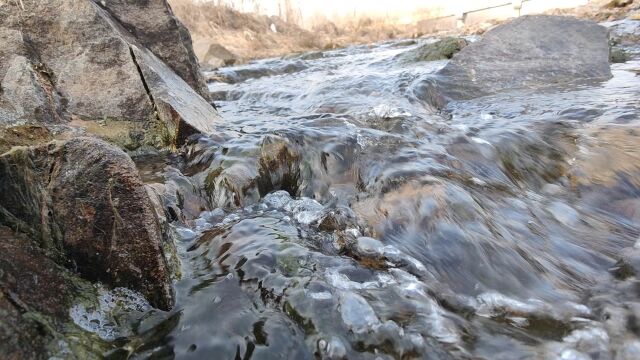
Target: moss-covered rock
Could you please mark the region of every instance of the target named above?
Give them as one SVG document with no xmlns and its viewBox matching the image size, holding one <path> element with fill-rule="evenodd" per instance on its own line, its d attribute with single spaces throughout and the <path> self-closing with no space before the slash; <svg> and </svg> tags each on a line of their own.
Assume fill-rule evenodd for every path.
<svg viewBox="0 0 640 360">
<path fill-rule="evenodd" d="M 205 172 L 202 186 L 210 200 L 210 207 L 235 208 L 245 206 L 256 202 L 263 196 L 275 190 L 285 190 L 292 194 L 297 193 L 300 180 L 300 154 L 295 145 L 286 139 L 278 136 L 267 136 L 262 141 L 259 148 L 253 148 L 244 155 L 243 161 L 236 161 L 228 163 L 224 163 L 213 166 Z"/>
<path fill-rule="evenodd" d="M 42 146 L 16 148 L 0 157 L 0 224 L 7 225 L 33 239 L 48 256 L 59 264 L 76 270 L 85 278 L 92 281 L 101 281 L 108 285 L 129 287 L 142 293 L 156 306 L 167 310 L 173 304 L 169 273 L 163 254 L 162 230 L 147 193 L 133 162 L 124 152 L 114 146 L 93 138 L 78 138 L 67 141 L 57 141 Z"/>
<path fill-rule="evenodd" d="M 454 55 L 468 45 L 468 42 L 462 38 L 448 37 L 433 43 L 426 44 L 420 47 L 402 54 L 400 55 L 402 60 L 408 62 L 431 61 L 451 59 Z"/>
<path fill-rule="evenodd" d="M 629 58 L 629 56 L 625 50 L 618 48 L 614 47 L 611 49 L 610 56 L 610 61 L 613 63 L 622 63 L 626 62 Z"/>
<path fill-rule="evenodd" d="M 8 151 L 15 146 L 28 146 L 42 144 L 53 140 L 53 136 L 49 130 L 45 127 L 40 125 L 21 125 L 5 128 L 0 127 L 0 155 Z"/>
<path fill-rule="evenodd" d="M 9 228 L 0 226 L 0 354 L 9 359 L 45 359 L 53 355 L 61 355 L 65 358 L 97 359 L 108 346 L 100 343 L 100 339 L 95 339 L 92 334 L 83 332 L 73 324 L 69 316 L 69 309 L 74 302 L 97 303 L 95 287 L 71 271 L 60 266 L 43 252 L 36 243 L 25 237 L 15 233 Z"/>
</svg>

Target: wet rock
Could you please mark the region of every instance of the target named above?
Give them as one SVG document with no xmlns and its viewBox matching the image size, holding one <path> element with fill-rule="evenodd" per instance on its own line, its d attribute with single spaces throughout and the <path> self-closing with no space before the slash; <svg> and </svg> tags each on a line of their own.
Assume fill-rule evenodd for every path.
<svg viewBox="0 0 640 360">
<path fill-rule="evenodd" d="M 340 298 L 340 311 L 342 319 L 346 326 L 355 333 L 365 333 L 374 329 L 375 327 L 380 325 L 380 321 L 371 307 L 363 297 L 352 292 L 344 292 Z"/>
<path fill-rule="evenodd" d="M 524 16 L 487 32 L 483 39 L 466 47 L 432 78 L 428 80 L 419 92 L 429 103 L 438 108 L 444 108 L 449 101 L 465 100 L 497 93 L 508 89 L 538 87 L 583 80 L 602 80 L 610 78 L 608 33 L 607 29 L 593 22 L 566 17 L 550 16 Z"/>
<path fill-rule="evenodd" d="M 0 200 L 0 222 L 25 233 L 39 243 L 41 248 L 59 263 L 76 270 L 85 278 L 92 281 L 101 281 L 111 286 L 129 287 L 142 293 L 157 307 L 168 309 L 172 304 L 172 294 L 166 262 L 163 256 L 162 241 L 162 230 L 145 188 L 130 158 L 116 147 L 93 138 L 78 138 L 64 142 L 54 142 L 43 146 L 27 148 L 16 148 L 0 157 Z"/>
<path fill-rule="evenodd" d="M 356 242 L 355 248 L 354 250 L 357 255 L 365 257 L 374 257 L 374 258 L 383 256 L 384 252 L 384 244 L 378 240 L 372 238 L 366 237 L 359 237 Z"/>
<path fill-rule="evenodd" d="M 615 276 L 620 279 L 625 279 L 631 277 L 637 277 L 640 273 L 640 248 L 632 248 L 622 249 L 620 258 L 617 262 L 614 267 L 610 269 Z"/>
<path fill-rule="evenodd" d="M 283 209 L 286 205 L 292 201 L 291 195 L 286 191 L 280 190 L 274 192 L 267 195 L 263 198 L 263 203 L 271 208 L 278 209 Z"/>
<path fill-rule="evenodd" d="M 211 169 L 206 171 L 203 187 L 207 195 L 210 199 L 211 207 L 235 208 L 250 205 L 257 202 L 260 198 L 275 190 L 283 190 L 291 194 L 297 194 L 300 175 L 299 152 L 296 146 L 285 138 L 274 136 L 266 136 L 257 147 L 245 149 L 235 155 L 244 157 L 243 161 L 231 161 L 226 164 L 212 165 Z"/>
<path fill-rule="evenodd" d="M 347 351 L 344 344 L 338 337 L 332 337 L 330 341 L 327 345 L 327 354 L 330 359 L 335 360 L 345 359 L 347 355 Z"/>
<path fill-rule="evenodd" d="M 426 44 L 416 49 L 412 50 L 400 55 L 400 59 L 410 62 L 443 60 L 450 59 L 461 50 L 468 45 L 468 42 L 462 38 L 448 37 L 433 43 Z"/>
<path fill-rule="evenodd" d="M 285 205 L 284 209 L 289 212 L 291 212 L 293 216 L 298 222 L 302 224 L 309 225 L 318 221 L 319 221 L 323 214 L 323 206 L 315 200 L 308 198 L 303 198 L 294 200 Z"/>
<path fill-rule="evenodd" d="M 158 220 L 162 237 L 162 246 L 163 252 L 169 272 L 173 278 L 181 278 L 180 263 L 175 245 L 180 235 L 171 224 L 173 220 L 170 212 L 165 207 L 165 201 L 166 187 L 162 184 L 150 184 L 144 186 L 149 198 L 154 217 Z"/>
<path fill-rule="evenodd" d="M 99 343 L 94 342 L 92 348 L 83 346 L 83 335 L 66 336 L 66 333 L 75 331 L 74 327 L 69 325 L 69 308 L 76 299 L 82 299 L 88 303 L 93 302 L 93 286 L 80 278 L 74 273 L 62 267 L 52 260 L 38 247 L 37 243 L 27 238 L 16 234 L 9 228 L 0 226 L 0 351 L 3 357 L 10 359 L 44 359 L 66 352 L 67 357 L 84 358 L 97 356 L 101 352 Z"/>
<path fill-rule="evenodd" d="M 616 355 L 615 360 L 631 360 L 640 358 L 640 341 L 636 340 L 627 340 L 623 345 Z"/>
<path fill-rule="evenodd" d="M 494 145 L 499 159 L 499 164 L 505 176 L 519 187 L 541 188 L 548 183 L 555 183 L 568 174 L 570 169 L 569 159 L 571 154 L 577 150 L 574 140 L 576 136 L 572 128 L 561 123 L 547 124 L 537 129 L 541 133 L 528 132 L 524 133 L 516 132 L 503 134 Z"/>
<path fill-rule="evenodd" d="M 343 231 L 350 227 L 357 228 L 357 221 L 355 213 L 351 209 L 347 207 L 337 207 L 333 209 L 329 209 L 324 213 L 322 217 L 318 222 L 318 229 L 324 231 Z"/>
<path fill-rule="evenodd" d="M 199 191 L 198 186 L 192 179 L 184 175 L 177 168 L 169 167 L 165 173 L 165 190 L 162 194 L 164 205 L 169 217 L 170 221 L 179 221 L 183 222 L 197 218 L 201 212 L 207 210 L 208 206 L 207 202 L 204 196 L 204 192 Z"/>
<path fill-rule="evenodd" d="M 626 51 L 622 49 L 615 47 L 611 49 L 610 57 L 610 61 L 613 63 L 622 63 L 626 62 L 629 58 L 629 57 Z"/>
<path fill-rule="evenodd" d="M 237 56 L 228 50 L 220 44 L 210 44 L 208 49 L 202 62 L 205 67 L 214 69 L 226 66 L 230 66 L 235 64 L 239 60 Z"/>
<path fill-rule="evenodd" d="M 174 15 L 167 1 L 163 0 L 132 1 L 122 0 L 111 0 L 105 1 L 93 0 L 104 8 L 145 47 L 166 64 L 199 94 L 206 99 L 208 95 L 208 90 L 202 76 L 196 56 L 193 49 L 191 37 L 187 29 Z"/>
<path fill-rule="evenodd" d="M 112 119 L 136 123 L 138 129 L 145 129 L 150 143 L 159 146 L 181 145 L 185 138 L 196 132 L 211 133 L 214 122 L 219 121 L 219 115 L 196 91 L 144 45 L 148 45 L 178 69 L 180 74 L 196 85 L 202 82 L 187 74 L 198 74 L 197 66 L 184 59 L 189 57 L 188 37 L 180 35 L 179 27 L 170 13 L 165 1 L 136 3 L 114 2 L 112 11 L 131 27 L 127 29 L 96 3 L 90 0 L 56 0 L 35 2 L 23 7 L 17 2 L 0 3 L 0 16 L 4 17 L 0 36 L 9 40 L 0 44 L 0 68 L 5 73 L 2 78 L 3 99 L 0 103 L 0 117 L 3 123 L 15 124 L 20 121 L 61 122 L 71 119 Z M 126 22 L 125 11 L 131 11 L 130 15 L 140 11 L 149 11 L 149 16 L 137 23 Z M 178 44 L 170 42 L 182 38 Z M 155 31 L 168 31 L 164 35 Z"/>
</svg>

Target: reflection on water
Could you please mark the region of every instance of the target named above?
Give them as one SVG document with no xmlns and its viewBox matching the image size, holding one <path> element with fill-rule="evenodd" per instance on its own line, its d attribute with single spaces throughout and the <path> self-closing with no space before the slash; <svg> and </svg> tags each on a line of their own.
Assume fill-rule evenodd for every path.
<svg viewBox="0 0 640 360">
<path fill-rule="evenodd" d="M 173 314 L 154 313 L 140 320 L 134 353 L 138 358 L 155 357 L 241 359 L 257 358 L 502 359 L 640 359 L 640 285 L 636 272 L 640 270 L 640 81 L 638 60 L 612 66 L 614 77 L 608 82 L 534 92 L 521 90 L 451 105 L 445 114 L 436 114 L 419 99 L 420 80 L 443 66 L 445 62 L 397 63 L 393 57 L 406 50 L 389 43 L 327 52 L 321 57 L 273 59 L 219 71 L 210 87 L 227 122 L 216 136 L 191 143 L 183 176 L 167 175 L 169 184 L 189 184 L 181 194 L 186 219 L 175 223 L 183 241 L 178 245 L 184 274 L 176 283 L 177 305 Z"/>
</svg>

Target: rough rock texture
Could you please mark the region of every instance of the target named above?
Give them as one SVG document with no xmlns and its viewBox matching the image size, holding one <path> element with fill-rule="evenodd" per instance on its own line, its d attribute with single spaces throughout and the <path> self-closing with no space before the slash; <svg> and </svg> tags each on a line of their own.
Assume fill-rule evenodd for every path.
<svg viewBox="0 0 640 360">
<path fill-rule="evenodd" d="M 26 1 L 20 2 L 0 2 L 0 15 L 3 19 L 0 38 L 8 41 L 0 43 L 0 85 L 3 90 L 0 96 L 0 120 L 5 126 L 23 122 L 65 121 L 73 117 L 90 120 L 113 119 L 138 123 L 145 129 L 167 129 L 177 132 L 169 135 L 172 140 L 185 138 L 194 132 L 210 133 L 213 124 L 219 121 L 219 115 L 183 78 L 195 86 L 200 93 L 204 93 L 202 80 L 191 49 L 190 39 L 172 15 L 165 1 L 117 2 L 108 1 L 110 11 L 122 20 L 122 24 L 92 0 L 64 0 Z M 167 87 L 180 96 L 166 94 L 173 99 L 157 102 L 154 93 L 166 92 Z M 145 43 L 170 62 L 168 67 L 153 53 L 145 48 Z M 183 109 L 197 107 L 198 117 L 194 119 Z M 140 23 L 133 22 L 129 17 L 138 12 Z M 150 72 L 162 74 L 147 80 Z M 145 56 L 135 56 L 140 51 L 145 52 Z M 171 67 L 178 71 L 180 76 L 175 75 Z M 139 15 L 146 10 L 146 16 Z M 178 132 L 185 129 L 185 135 Z"/>
<path fill-rule="evenodd" d="M 94 0 L 105 9 L 145 47 L 151 51 L 203 97 L 208 98 L 208 91 L 200 70 L 197 59 L 193 50 L 191 37 L 185 26 L 174 16 L 170 7 L 166 0 L 148 0 L 144 1 L 114 0 L 104 1 Z"/>
<path fill-rule="evenodd" d="M 59 109 L 63 108 L 59 101 L 60 97 L 52 90 L 50 80 L 47 71 L 37 59 L 33 64 L 28 58 L 33 56 L 32 51 L 28 48 L 23 39 L 23 33 L 19 30 L 0 27 L 0 125 L 26 122 L 30 120 L 46 123 L 55 122 L 60 119 Z"/>
<path fill-rule="evenodd" d="M 191 88 L 186 85 L 183 80 L 145 48 L 140 48 L 132 45 L 131 50 L 138 62 L 140 72 L 144 78 L 149 90 L 149 95 L 154 102 L 157 114 L 163 121 L 172 137 L 171 142 L 179 145 L 184 144 L 189 136 L 199 132 L 213 133 L 215 124 L 211 115 L 217 115 L 210 104 L 201 97 L 196 95 Z"/>
<path fill-rule="evenodd" d="M 450 100 L 464 100 L 497 93 L 506 89 L 539 87 L 568 82 L 595 79 L 601 80 L 610 78 L 608 33 L 607 29 L 593 22 L 568 17 L 548 16 L 524 16 L 489 31 L 483 39 L 466 47 L 452 58 L 446 66 L 425 83 L 420 95 L 424 97 L 437 108 L 443 108 Z"/>
<path fill-rule="evenodd" d="M 3 357 L 10 359 L 26 359 L 45 358 L 47 344 L 54 339 L 50 321 L 66 318 L 73 288 L 69 282 L 64 279 L 65 270 L 42 254 L 38 248 L 31 245 L 28 240 L 16 236 L 10 229 L 0 226 L 0 351 Z"/>
<path fill-rule="evenodd" d="M 172 303 L 172 293 L 169 276 L 162 248 L 162 231 L 145 188 L 131 159 L 123 152 L 114 146 L 93 138 L 78 138 L 64 142 L 53 142 L 45 146 L 16 148 L 0 157 L 0 215 L 0 223 L 5 224 L 39 242 L 41 248 L 59 263 L 78 271 L 85 278 L 92 281 L 101 281 L 111 286 L 129 287 L 142 293 L 157 307 L 168 309 Z"/>
<path fill-rule="evenodd" d="M 427 61 L 431 61 L 451 59 L 454 55 L 468 45 L 468 42 L 462 38 L 448 37 L 433 43 L 426 44 L 415 49 L 399 55 L 400 59 L 408 62 Z"/>
</svg>

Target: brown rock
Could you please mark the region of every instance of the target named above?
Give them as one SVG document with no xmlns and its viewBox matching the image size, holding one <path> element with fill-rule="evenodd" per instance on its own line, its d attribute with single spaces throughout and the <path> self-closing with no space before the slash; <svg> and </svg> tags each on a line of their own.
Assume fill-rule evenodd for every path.
<svg viewBox="0 0 640 360">
<path fill-rule="evenodd" d="M 159 118 L 163 121 L 172 139 L 173 144 L 182 145 L 190 135 L 198 133 L 214 133 L 214 125 L 218 122 L 219 117 L 211 105 L 198 95 L 178 76 L 148 50 L 132 45 L 131 50 L 139 66 L 139 70 L 147 85 L 150 97 L 153 101 Z"/>
<path fill-rule="evenodd" d="M 72 286 L 63 277 L 65 270 L 42 254 L 37 247 L 31 246 L 28 240 L 16 237 L 11 230 L 5 227 L 0 227 L 0 352 L 5 359 L 29 359 L 46 358 L 46 348 L 48 343 L 54 339 L 48 320 L 52 321 L 66 319 L 71 298 Z"/>
<path fill-rule="evenodd" d="M 16 148 L 0 157 L 0 200 L 0 222 L 26 233 L 39 242 L 42 248 L 58 262 L 76 270 L 85 278 L 92 281 L 101 281 L 111 286 L 129 287 L 144 294 L 152 304 L 163 309 L 171 308 L 172 301 L 172 290 L 162 247 L 162 232 L 145 188 L 130 158 L 116 147 L 93 138 L 78 138 L 64 142 L 53 142 L 45 146 L 26 148 Z"/>
</svg>

